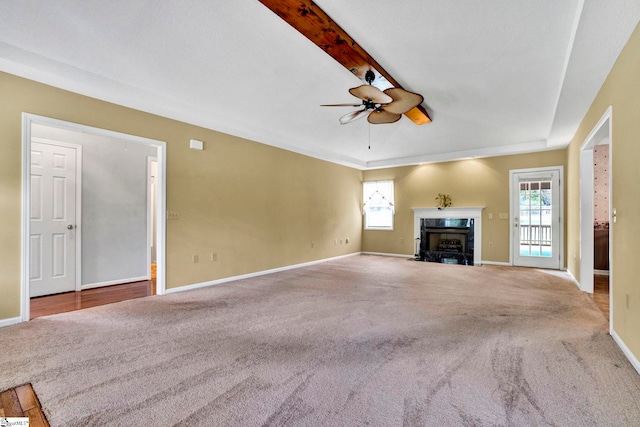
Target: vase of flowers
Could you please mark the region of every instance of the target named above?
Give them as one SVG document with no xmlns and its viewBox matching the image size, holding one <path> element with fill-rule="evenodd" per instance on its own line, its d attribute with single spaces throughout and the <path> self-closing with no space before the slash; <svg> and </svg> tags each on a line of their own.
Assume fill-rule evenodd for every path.
<svg viewBox="0 0 640 427">
<path fill-rule="evenodd" d="M 437 197 L 435 198 L 436 202 L 436 205 L 439 210 L 441 210 L 452 205 L 451 197 L 449 195 L 441 193 L 438 193 Z"/>
</svg>

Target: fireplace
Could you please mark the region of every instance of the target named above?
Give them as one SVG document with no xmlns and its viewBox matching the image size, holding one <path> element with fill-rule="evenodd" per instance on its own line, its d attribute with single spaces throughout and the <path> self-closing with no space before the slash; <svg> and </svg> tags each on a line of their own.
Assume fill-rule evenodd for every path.
<svg viewBox="0 0 640 427">
<path fill-rule="evenodd" d="M 419 250 L 416 254 L 416 259 L 422 261 L 469 265 L 474 265 L 474 218 L 420 218 L 420 229 Z"/>
<path fill-rule="evenodd" d="M 481 265 L 481 219 L 482 207 L 472 208 L 447 208 L 443 209 L 429 208 L 414 208 L 414 230 L 416 238 L 415 259 L 423 261 L 476 266 Z"/>
</svg>

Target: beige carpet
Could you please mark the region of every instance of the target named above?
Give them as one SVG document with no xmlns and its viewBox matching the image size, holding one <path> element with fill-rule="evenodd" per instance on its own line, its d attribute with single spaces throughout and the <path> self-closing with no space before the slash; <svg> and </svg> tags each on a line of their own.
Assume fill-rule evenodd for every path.
<svg viewBox="0 0 640 427">
<path fill-rule="evenodd" d="M 415 262 L 399 258 L 355 256 L 314 266 L 163 297 L 154 296 L 40 319 L 0 329 L 0 390 L 31 381 L 52 426 L 227 426 L 231 425 L 372 426 L 640 426 L 640 378 L 607 333 L 607 322 L 588 296 L 579 292 L 563 273 L 503 267 L 468 267 Z"/>
</svg>

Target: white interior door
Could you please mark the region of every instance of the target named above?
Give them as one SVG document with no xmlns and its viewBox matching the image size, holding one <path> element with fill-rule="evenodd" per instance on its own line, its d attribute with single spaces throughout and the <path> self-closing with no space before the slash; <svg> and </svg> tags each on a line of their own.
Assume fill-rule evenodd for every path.
<svg viewBox="0 0 640 427">
<path fill-rule="evenodd" d="M 46 295 L 76 290 L 76 162 L 78 153 L 76 148 L 31 141 L 31 183 L 30 236 L 29 291 L 30 297 Z"/>
<path fill-rule="evenodd" d="M 520 266 L 557 269 L 561 267 L 562 252 L 561 194 L 560 179 L 561 171 L 558 167 L 553 169 L 529 171 L 512 171 L 511 175 L 512 203 L 512 254 L 513 265 Z"/>
</svg>

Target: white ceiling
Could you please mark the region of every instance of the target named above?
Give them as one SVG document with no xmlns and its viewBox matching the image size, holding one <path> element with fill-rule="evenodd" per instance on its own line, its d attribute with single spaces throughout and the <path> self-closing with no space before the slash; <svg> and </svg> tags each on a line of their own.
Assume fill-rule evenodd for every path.
<svg viewBox="0 0 640 427">
<path fill-rule="evenodd" d="M 0 0 L 0 70 L 12 73 L 94 97 L 361 169 L 535 151 L 566 147 L 619 54 L 640 19 L 640 0 L 404 0 L 398 3 L 381 0 L 316 0 L 317 4 L 393 76 L 405 89 L 422 94 L 433 122 L 419 127 L 405 117 L 395 124 L 369 125 L 365 119 L 341 126 L 337 119 L 352 109 L 320 107 L 319 104 L 357 101 L 347 91 L 362 82 L 256 0 L 195 0 L 185 1 L 127 0 L 95 1 L 77 0 Z"/>
</svg>

